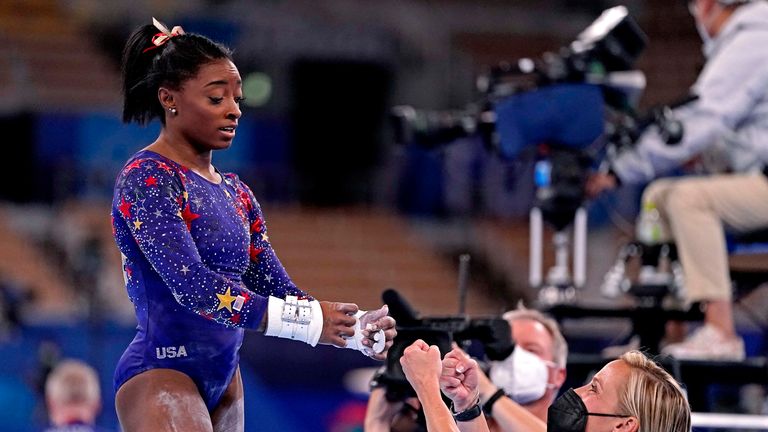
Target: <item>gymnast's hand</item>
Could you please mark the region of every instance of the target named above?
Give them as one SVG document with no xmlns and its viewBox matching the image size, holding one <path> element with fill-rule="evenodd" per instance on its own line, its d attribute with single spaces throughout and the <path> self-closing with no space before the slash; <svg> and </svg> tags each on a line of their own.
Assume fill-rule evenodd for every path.
<svg viewBox="0 0 768 432">
<path fill-rule="evenodd" d="M 396 336 L 396 321 L 390 316 L 388 316 L 388 306 L 384 304 L 381 308 L 367 312 L 360 317 L 360 321 L 364 338 L 361 343 L 371 349 L 368 353 L 371 358 L 382 361 L 386 359 L 388 349 L 392 346 L 394 337 Z M 385 339 L 385 343 L 383 351 L 376 353 L 373 348 L 377 341 L 379 330 L 383 330 Z"/>
<path fill-rule="evenodd" d="M 333 345 L 337 347 L 345 347 L 347 342 L 345 339 L 354 336 L 355 332 L 354 327 L 357 321 L 354 315 L 359 309 L 357 305 L 352 303 L 347 303 L 320 301 L 323 317 L 323 326 L 319 341 L 320 344 Z"/>
</svg>

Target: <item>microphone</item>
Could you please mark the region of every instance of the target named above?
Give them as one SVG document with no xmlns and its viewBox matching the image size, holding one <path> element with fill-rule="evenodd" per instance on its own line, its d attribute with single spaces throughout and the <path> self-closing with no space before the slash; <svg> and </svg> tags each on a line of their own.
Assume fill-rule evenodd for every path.
<svg viewBox="0 0 768 432">
<path fill-rule="evenodd" d="M 404 297 L 400 293 L 393 289 L 387 289 L 382 294 L 382 300 L 389 308 L 390 314 L 395 320 L 399 326 L 412 326 L 418 324 L 419 321 L 416 312 Z"/>
</svg>

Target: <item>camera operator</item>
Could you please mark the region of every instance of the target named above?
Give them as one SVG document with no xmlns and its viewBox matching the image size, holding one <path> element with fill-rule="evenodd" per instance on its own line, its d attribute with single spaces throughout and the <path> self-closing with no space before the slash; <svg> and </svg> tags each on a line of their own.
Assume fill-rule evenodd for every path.
<svg viewBox="0 0 768 432">
<path fill-rule="evenodd" d="M 367 405 L 364 423 L 364 431 L 369 432 L 420 432 L 424 423 L 423 414 L 419 401 L 417 397 L 410 397 L 403 400 L 391 402 L 386 399 L 386 388 L 382 386 L 376 386 L 372 388 Z"/>
<path fill-rule="evenodd" d="M 674 111 L 685 131 L 679 145 L 666 145 L 657 130 L 651 128 L 641 136 L 634 148 L 617 155 L 608 174 L 595 174 L 587 182 L 587 193 L 592 196 L 623 184 L 646 182 L 663 175 L 697 157 L 712 175 L 656 180 L 645 189 L 642 200 L 644 210 L 654 206 L 661 218 L 664 232 L 657 241 L 674 241 L 685 273 L 687 301 L 706 304 L 704 325 L 682 342 L 665 346 L 663 352 L 679 358 L 698 359 L 742 360 L 745 356 L 744 341 L 736 334 L 731 303 L 731 290 L 724 225 L 742 233 L 768 225 L 768 168 L 768 99 L 765 95 L 768 88 L 768 4 L 761 0 L 691 0 L 688 5 L 703 41 L 707 62 L 692 90 L 699 99 Z M 712 162 L 719 166 L 718 174 L 712 173 Z"/>
<path fill-rule="evenodd" d="M 492 362 L 488 377 L 482 370 L 478 372 L 480 397 L 484 411 L 489 420 L 491 430 L 499 430 L 507 432 L 522 430 L 523 426 L 531 422 L 528 412 L 544 424 L 547 420 L 547 410 L 555 399 L 566 378 L 566 366 L 568 347 L 557 323 L 537 310 L 527 309 L 520 305 L 516 309 L 506 312 L 503 317 L 510 323 L 512 339 L 515 343 L 515 350 L 508 358 L 500 362 Z"/>
<path fill-rule="evenodd" d="M 547 410 L 555 398 L 566 377 L 567 344 L 556 322 L 537 310 L 527 309 L 521 305 L 516 309 L 507 312 L 502 316 L 510 325 L 512 339 L 515 343 L 515 351 L 503 361 L 492 362 L 488 376 L 481 368 L 477 371 L 480 402 L 491 431 L 508 431 L 526 430 L 532 425 L 544 426 L 547 419 Z M 366 414 L 365 428 L 366 432 L 387 431 L 419 431 L 418 423 L 423 423 L 423 414 L 418 399 L 409 397 L 403 401 L 390 402 L 385 399 L 386 388 L 378 387 L 372 390 Z"/>
</svg>

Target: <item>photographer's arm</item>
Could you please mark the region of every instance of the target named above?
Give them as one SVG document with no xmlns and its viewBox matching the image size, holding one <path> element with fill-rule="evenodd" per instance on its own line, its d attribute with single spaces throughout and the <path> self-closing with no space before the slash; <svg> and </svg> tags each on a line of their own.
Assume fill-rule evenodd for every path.
<svg viewBox="0 0 768 432">
<path fill-rule="evenodd" d="M 497 424 L 503 431 L 508 432 L 526 431 L 529 432 L 546 432 L 546 423 L 525 408 L 508 397 L 502 396 L 493 402 L 490 414 L 485 413 L 495 420 Z M 490 398 L 496 394 L 499 388 L 492 383 L 485 373 L 478 369 L 478 385 L 480 392 L 480 397 L 481 405 L 485 407 Z"/>
<path fill-rule="evenodd" d="M 389 402 L 386 398 L 386 389 L 383 387 L 375 387 L 371 392 L 367 406 L 363 429 L 367 432 L 390 432 L 392 422 L 395 416 L 402 408 L 404 402 Z"/>
<path fill-rule="evenodd" d="M 536 432 L 545 432 L 547 427 L 545 423 L 523 407 L 507 397 L 501 397 L 493 406 L 492 417 L 505 432 L 523 431 Z"/>
</svg>

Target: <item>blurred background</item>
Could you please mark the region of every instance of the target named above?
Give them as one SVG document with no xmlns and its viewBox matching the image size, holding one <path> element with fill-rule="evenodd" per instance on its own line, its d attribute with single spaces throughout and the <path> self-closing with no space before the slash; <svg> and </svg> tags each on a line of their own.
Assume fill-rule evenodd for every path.
<svg viewBox="0 0 768 432">
<path fill-rule="evenodd" d="M 131 30 L 156 18 L 168 25 L 203 34 L 233 47 L 247 100 L 233 148 L 215 155 L 214 163 L 220 170 L 237 172 L 250 186 L 263 207 L 275 250 L 298 285 L 320 299 L 354 301 L 364 308 L 379 307 L 383 289 L 396 288 L 423 315 L 449 315 L 458 312 L 457 257 L 467 252 L 471 257 L 467 311 L 471 315 L 499 314 L 522 300 L 533 305 L 536 295 L 528 285 L 528 215 L 534 191 L 530 160 L 504 161 L 487 152 L 479 142 L 468 138 L 434 150 L 396 145 L 388 118 L 392 106 L 406 104 L 428 109 L 460 108 L 476 97 L 475 77 L 489 66 L 523 57 L 538 57 L 568 44 L 602 12 L 620 2 L 601 0 L 380 0 L 372 3 L 352 0 L 0 0 L 0 129 L 5 157 L 0 177 L 0 414 L 5 431 L 38 430 L 47 423 L 40 387 L 47 372 L 60 357 L 82 358 L 100 370 L 105 405 L 98 424 L 118 431 L 113 405 L 112 374 L 116 361 L 135 333 L 133 311 L 124 289 L 119 256 L 112 237 L 108 214 L 114 177 L 128 156 L 155 140 L 160 125 L 142 128 L 120 124 L 119 66 L 121 48 Z M 246 430 L 317 431 L 360 431 L 366 400 L 365 389 L 343 385 L 351 370 L 376 365 L 358 354 L 323 347 L 314 349 L 249 333 L 241 354 L 246 393 Z M 651 40 L 637 65 L 649 81 L 640 107 L 668 102 L 685 94 L 703 63 L 698 36 L 684 2 L 627 0 L 623 3 Z M 640 189 L 625 188 L 589 206 L 588 286 L 580 295 L 600 302 L 596 286 L 615 259 L 619 245 L 630 237 Z M 598 321 L 566 327 L 566 337 L 591 337 L 588 347 L 610 342 L 627 330 L 625 324 Z M 298 416 L 295 406 L 307 407 Z"/>
</svg>

